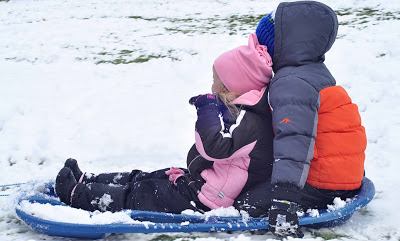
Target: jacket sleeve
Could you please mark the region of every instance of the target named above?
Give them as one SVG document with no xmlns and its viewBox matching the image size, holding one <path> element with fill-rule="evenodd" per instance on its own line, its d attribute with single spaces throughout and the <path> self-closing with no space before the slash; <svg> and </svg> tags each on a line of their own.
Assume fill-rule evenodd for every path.
<svg viewBox="0 0 400 241">
<path fill-rule="evenodd" d="M 245 110 L 241 110 L 239 115 L 236 120 L 236 123 L 231 126 L 228 132 L 224 132 L 225 126 L 222 116 L 217 106 L 210 105 L 198 108 L 198 118 L 196 122 L 196 147 L 200 154 L 206 159 L 210 161 L 215 161 L 224 160 L 237 157 L 246 157 L 254 147 L 257 139 L 257 135 L 254 121 L 254 117 L 250 116 Z"/>
<path fill-rule="evenodd" d="M 271 181 L 276 187 L 281 186 L 291 186 L 298 190 L 304 187 L 308 174 L 311 160 L 314 154 L 315 136 L 316 138 L 318 119 L 318 111 L 320 103 L 320 95 L 314 87 L 307 82 L 297 77 L 289 76 L 287 77 L 282 77 L 273 82 L 270 87 L 269 98 L 269 102 L 272 112 L 273 124 L 274 130 L 276 135 L 273 142 L 274 154 L 274 161 Z M 279 200 L 283 197 L 277 197 Z"/>
</svg>

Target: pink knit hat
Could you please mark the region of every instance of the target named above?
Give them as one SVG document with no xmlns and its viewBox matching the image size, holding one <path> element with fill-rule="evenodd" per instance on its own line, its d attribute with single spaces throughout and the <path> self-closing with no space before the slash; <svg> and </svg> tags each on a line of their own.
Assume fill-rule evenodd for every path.
<svg viewBox="0 0 400 241">
<path fill-rule="evenodd" d="M 252 33 L 249 37 L 248 46 L 241 46 L 220 55 L 214 62 L 214 68 L 223 83 L 230 92 L 235 92 L 241 95 L 251 90 L 260 90 L 269 83 L 272 77 L 272 60 L 267 51 L 267 47 L 259 44 L 256 34 Z"/>
</svg>

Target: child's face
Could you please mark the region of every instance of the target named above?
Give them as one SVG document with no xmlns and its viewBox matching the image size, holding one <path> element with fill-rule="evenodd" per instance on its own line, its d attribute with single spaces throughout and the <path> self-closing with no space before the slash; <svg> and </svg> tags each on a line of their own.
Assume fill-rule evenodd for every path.
<svg viewBox="0 0 400 241">
<path fill-rule="evenodd" d="M 213 94 L 214 93 L 218 93 L 221 89 L 222 82 L 219 77 L 216 71 L 215 70 L 214 65 L 213 68 L 213 81 L 214 79 L 211 89 Z"/>
</svg>

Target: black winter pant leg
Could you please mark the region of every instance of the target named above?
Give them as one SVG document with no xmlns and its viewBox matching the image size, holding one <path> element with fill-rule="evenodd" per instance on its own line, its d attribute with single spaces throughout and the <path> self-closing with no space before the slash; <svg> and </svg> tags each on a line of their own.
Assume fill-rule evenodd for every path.
<svg viewBox="0 0 400 241">
<path fill-rule="evenodd" d="M 211 210 L 205 206 L 198 200 L 197 195 L 192 188 L 189 187 L 188 184 L 184 178 L 180 178 L 176 180 L 177 185 L 167 179 L 151 179 L 140 181 L 130 185 L 130 193 L 127 199 L 126 207 L 130 209 L 161 212 L 178 213 L 178 214 L 187 209 L 198 211 L 206 211 Z M 191 205 L 195 203 L 195 206 Z"/>
<path fill-rule="evenodd" d="M 130 172 L 103 173 L 98 175 L 92 174 L 86 175 L 84 179 L 84 183 L 93 183 L 114 184 L 125 185 L 131 182 L 133 182 L 150 179 L 165 179 L 166 177 L 165 171 L 169 170 L 169 168 L 165 168 L 167 169 L 163 169 L 151 172 L 144 172 L 140 170 L 133 170 Z"/>
<path fill-rule="evenodd" d="M 113 184 L 124 185 L 131 181 L 132 177 L 132 173 L 126 172 L 122 172 L 120 173 L 104 173 L 96 175 L 94 174 L 86 174 L 83 180 L 83 183 L 96 183 L 109 184 Z"/>
<path fill-rule="evenodd" d="M 148 211 L 166 212 L 173 213 L 181 213 L 183 210 L 190 209 L 198 211 L 208 211 L 209 209 L 198 200 L 197 195 L 192 188 L 189 187 L 187 181 L 183 178 L 178 178 L 176 187 L 170 180 L 163 169 L 152 173 L 137 176 L 140 177 L 134 182 L 130 182 L 125 185 L 111 185 L 100 183 L 78 184 L 73 194 L 71 206 L 91 211 L 97 210 L 104 211 L 119 211 L 123 209 L 130 209 Z M 194 202 L 195 206 L 192 205 Z"/>
</svg>

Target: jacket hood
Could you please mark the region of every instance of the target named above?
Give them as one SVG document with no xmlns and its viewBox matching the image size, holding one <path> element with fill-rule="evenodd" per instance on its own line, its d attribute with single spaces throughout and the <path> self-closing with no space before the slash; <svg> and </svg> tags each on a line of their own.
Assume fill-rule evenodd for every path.
<svg viewBox="0 0 400 241">
<path fill-rule="evenodd" d="M 336 14 L 331 8 L 324 4 L 312 1 L 299 1 L 297 2 L 286 2 L 280 3 L 276 11 L 275 20 L 275 42 L 273 62 L 273 68 L 275 72 L 286 66 L 298 66 L 313 63 L 323 63 L 325 58 L 324 55 L 332 46 L 336 38 L 338 27 L 338 22 Z"/>
<path fill-rule="evenodd" d="M 268 104 L 268 100 L 267 98 L 268 92 L 268 86 L 264 87 L 259 91 L 257 90 L 253 90 L 246 93 L 240 96 L 236 99 L 231 102 L 232 104 L 239 105 L 243 105 L 257 113 L 264 115 L 268 112 L 270 111 L 268 107 L 267 109 Z"/>
</svg>

